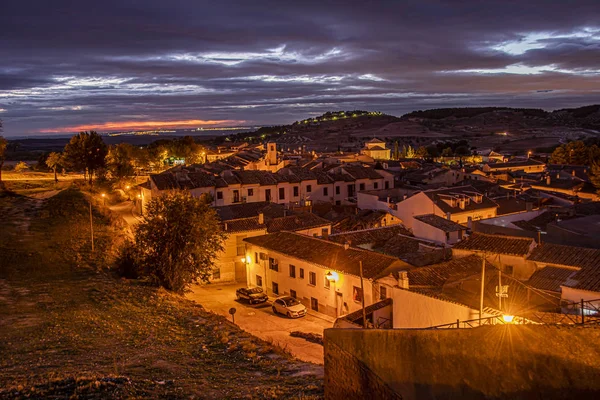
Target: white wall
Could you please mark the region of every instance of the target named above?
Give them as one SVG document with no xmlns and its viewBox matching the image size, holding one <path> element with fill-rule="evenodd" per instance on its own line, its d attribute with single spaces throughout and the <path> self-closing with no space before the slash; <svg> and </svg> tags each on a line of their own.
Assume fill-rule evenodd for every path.
<svg viewBox="0 0 600 400">
<path fill-rule="evenodd" d="M 424 328 L 439 325 L 454 323 L 458 320 L 463 321 L 475 319 L 479 318 L 479 311 L 462 305 L 440 300 L 414 292 L 398 288 L 394 288 L 392 295 L 393 301 L 393 328 Z M 492 315 L 484 313 L 483 318 L 488 317 Z"/>
<path fill-rule="evenodd" d="M 353 300 L 353 286 L 360 287 L 360 278 L 355 276 L 338 272 L 339 279 L 337 283 L 331 283 L 329 290 L 325 286 L 325 274 L 330 270 L 311 263 L 247 244 L 246 248 L 247 256 L 252 260 L 248 265 L 248 285 L 257 286 L 256 275 L 261 275 L 263 282 L 263 287 L 269 296 L 274 296 L 272 283 L 277 282 L 279 289 L 279 295 L 289 295 L 291 290 L 295 290 L 300 301 L 310 309 L 310 298 L 317 298 L 319 303 L 319 312 L 335 317 L 361 309 L 361 303 Z M 255 262 L 255 252 L 262 252 L 278 260 L 279 271 L 269 269 L 268 260 Z M 372 304 L 372 286 L 369 280 L 364 279 L 365 306 Z M 309 285 L 309 272 L 316 272 L 316 285 Z M 290 277 L 289 264 L 296 265 L 296 278 Z M 304 268 L 304 278 L 300 278 L 300 268 Z M 341 296 L 335 294 L 341 292 Z M 335 314 L 338 309 L 338 315 Z"/>
</svg>

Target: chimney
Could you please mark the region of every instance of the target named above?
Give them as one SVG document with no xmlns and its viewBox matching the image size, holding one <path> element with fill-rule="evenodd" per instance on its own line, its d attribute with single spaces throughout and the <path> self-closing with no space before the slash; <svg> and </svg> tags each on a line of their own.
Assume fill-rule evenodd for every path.
<svg viewBox="0 0 600 400">
<path fill-rule="evenodd" d="M 576 174 L 575 170 L 572 170 L 572 176 L 575 177 L 576 175 Z"/>
<path fill-rule="evenodd" d="M 447 212 L 446 214 L 446 218 L 447 220 L 451 220 L 451 212 Z"/>
<path fill-rule="evenodd" d="M 551 177 L 549 174 L 546 178 L 546 184 L 549 185 L 551 184 Z"/>
<path fill-rule="evenodd" d="M 226 221 L 224 225 L 224 230 L 227 231 L 228 229 L 228 225 Z"/>
<path fill-rule="evenodd" d="M 407 271 L 400 271 L 399 273 L 398 282 L 398 286 L 403 289 L 409 289 L 409 281 Z"/>
<path fill-rule="evenodd" d="M 264 213 L 262 212 L 261 211 L 258 215 L 258 223 L 262 225 L 263 223 L 264 225 Z"/>
</svg>

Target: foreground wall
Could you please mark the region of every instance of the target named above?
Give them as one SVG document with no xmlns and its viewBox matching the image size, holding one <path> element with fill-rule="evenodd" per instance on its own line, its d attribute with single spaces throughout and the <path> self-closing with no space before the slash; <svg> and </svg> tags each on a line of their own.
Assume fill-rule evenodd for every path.
<svg viewBox="0 0 600 400">
<path fill-rule="evenodd" d="M 600 328 L 566 326 L 562 327 L 534 325 L 501 325 L 469 329 L 425 330 L 325 329 L 325 399 L 360 399 L 364 398 L 418 400 L 437 399 L 594 399 L 600 398 Z"/>
</svg>

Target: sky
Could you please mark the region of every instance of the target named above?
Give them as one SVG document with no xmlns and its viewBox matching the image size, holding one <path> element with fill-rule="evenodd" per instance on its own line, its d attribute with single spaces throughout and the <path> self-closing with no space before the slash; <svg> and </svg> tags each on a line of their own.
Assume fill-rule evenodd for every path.
<svg viewBox="0 0 600 400">
<path fill-rule="evenodd" d="M 48 135 L 89 130 L 108 131 L 179 127 L 246 126 L 285 124 L 328 111 L 362 109 L 397 115 L 419 109 L 472 106 L 504 106 L 554 109 L 600 103 L 600 7 L 598 0 L 544 1 L 537 0 L 365 1 L 299 1 L 107 0 L 99 1 L 21 0 L 4 2 L 0 14 L 0 117 L 3 121 L 5 136 Z"/>
</svg>

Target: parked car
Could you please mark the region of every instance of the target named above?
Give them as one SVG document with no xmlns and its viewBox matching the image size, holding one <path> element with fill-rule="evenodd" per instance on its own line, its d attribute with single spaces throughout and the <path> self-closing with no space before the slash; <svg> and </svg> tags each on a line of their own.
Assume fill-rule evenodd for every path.
<svg viewBox="0 0 600 400">
<path fill-rule="evenodd" d="M 245 300 L 249 302 L 249 304 L 256 304 L 265 302 L 268 300 L 268 296 L 264 293 L 262 287 L 256 287 L 252 288 L 241 288 L 236 290 L 236 296 L 238 300 Z"/>
<path fill-rule="evenodd" d="M 292 297 L 288 296 L 284 296 L 276 299 L 273 303 L 272 309 L 274 313 L 284 314 L 290 318 L 296 318 L 304 316 L 307 312 L 307 308 L 300 302 L 296 299 Z"/>
</svg>

